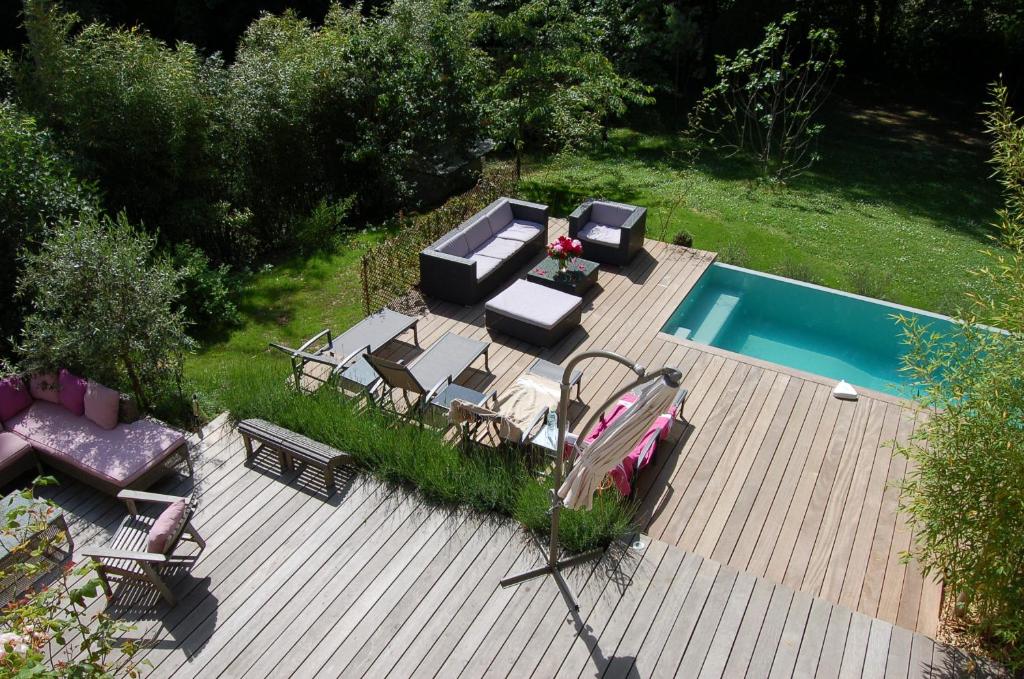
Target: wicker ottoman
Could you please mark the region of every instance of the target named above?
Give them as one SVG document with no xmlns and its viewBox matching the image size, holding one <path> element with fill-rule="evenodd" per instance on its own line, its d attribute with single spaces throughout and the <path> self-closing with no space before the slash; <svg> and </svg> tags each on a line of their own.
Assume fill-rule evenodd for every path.
<svg viewBox="0 0 1024 679">
<path fill-rule="evenodd" d="M 548 347 L 556 343 L 572 330 L 580 325 L 583 298 L 524 280 L 519 280 L 485 303 L 485 321 L 487 329 L 514 337 L 536 345 Z"/>
</svg>

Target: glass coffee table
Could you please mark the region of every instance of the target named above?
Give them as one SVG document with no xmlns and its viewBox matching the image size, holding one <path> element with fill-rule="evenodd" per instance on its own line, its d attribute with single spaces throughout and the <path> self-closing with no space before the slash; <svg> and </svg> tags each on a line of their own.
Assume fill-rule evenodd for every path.
<svg viewBox="0 0 1024 679">
<path fill-rule="evenodd" d="M 570 261 L 566 271 L 560 273 L 558 260 L 548 257 L 536 266 L 530 269 L 526 277 L 528 281 L 547 286 L 571 294 L 582 296 L 592 286 L 597 282 L 599 267 L 598 263 L 578 257 Z"/>
</svg>

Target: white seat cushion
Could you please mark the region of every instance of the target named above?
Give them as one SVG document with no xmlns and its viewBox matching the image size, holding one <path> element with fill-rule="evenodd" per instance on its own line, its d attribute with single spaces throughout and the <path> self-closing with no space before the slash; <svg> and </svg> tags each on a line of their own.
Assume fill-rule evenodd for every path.
<svg viewBox="0 0 1024 679">
<path fill-rule="evenodd" d="M 625 204 L 603 201 L 596 201 L 591 208 L 590 218 L 593 222 L 614 226 L 622 226 L 632 214 L 635 208 Z"/>
<path fill-rule="evenodd" d="M 461 257 L 466 257 L 469 253 L 469 248 L 464 236 L 460 233 L 451 237 L 436 248 L 440 252 L 454 256 Z"/>
<path fill-rule="evenodd" d="M 495 258 L 501 260 L 509 258 L 525 245 L 522 241 L 508 239 L 495 237 L 490 239 L 481 247 L 475 250 L 474 255 L 482 255 Z"/>
<path fill-rule="evenodd" d="M 489 224 L 485 216 L 481 216 L 474 222 L 461 232 L 465 238 L 470 253 L 474 253 L 492 237 Z"/>
<path fill-rule="evenodd" d="M 582 303 L 582 298 L 551 288 L 524 280 L 518 280 L 485 304 L 486 310 L 495 312 L 548 330 L 574 312 Z"/>
<path fill-rule="evenodd" d="M 621 229 L 617 227 L 593 222 L 589 222 L 578 232 L 578 238 L 581 240 L 616 246 L 620 245 L 621 237 Z"/>
<path fill-rule="evenodd" d="M 523 242 L 529 241 L 542 231 L 543 227 L 538 223 L 525 220 L 514 220 L 511 224 L 507 225 L 504 229 L 494 234 L 501 238 Z"/>
<path fill-rule="evenodd" d="M 503 201 L 486 213 L 492 234 L 496 235 L 514 220 L 514 215 L 510 203 L 506 200 Z"/>
<path fill-rule="evenodd" d="M 500 264 L 502 260 L 479 254 L 475 254 L 470 257 L 470 260 L 476 262 L 476 273 L 477 281 L 481 279 Z"/>
</svg>

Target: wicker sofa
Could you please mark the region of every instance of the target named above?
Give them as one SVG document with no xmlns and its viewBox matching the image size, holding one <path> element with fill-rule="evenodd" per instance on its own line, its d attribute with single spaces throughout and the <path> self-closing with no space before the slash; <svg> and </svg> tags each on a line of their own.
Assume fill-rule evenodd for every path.
<svg viewBox="0 0 1024 679">
<path fill-rule="evenodd" d="M 77 415 L 59 403 L 27 397 L 28 404 L 3 421 L 0 445 L 0 477 L 10 479 L 39 465 L 52 468 L 107 493 L 115 494 L 124 489 L 144 490 L 170 471 L 175 458 L 180 459 L 191 474 L 192 468 L 186 439 L 183 433 L 153 419 L 141 418 L 131 422 L 118 421 L 112 429 L 103 428 L 83 415 Z"/>
<path fill-rule="evenodd" d="M 507 198 L 500 198 L 462 224 L 420 252 L 420 288 L 423 293 L 434 298 L 465 305 L 474 304 L 494 291 L 545 248 L 548 236 L 548 206 Z"/>
<path fill-rule="evenodd" d="M 587 201 L 578 207 L 569 217 L 569 237 L 580 239 L 583 245 L 583 256 L 589 260 L 606 264 L 625 265 L 643 248 L 646 224 L 646 208 L 607 201 Z"/>
</svg>

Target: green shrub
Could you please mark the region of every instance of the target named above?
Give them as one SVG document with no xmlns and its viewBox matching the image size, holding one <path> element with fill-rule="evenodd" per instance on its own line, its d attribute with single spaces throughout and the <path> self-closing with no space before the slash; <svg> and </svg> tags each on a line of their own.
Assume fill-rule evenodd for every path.
<svg viewBox="0 0 1024 679">
<path fill-rule="evenodd" d="M 367 20 L 356 10 L 333 6 L 321 27 L 316 28 L 290 11 L 280 16 L 264 15 L 247 30 L 228 78 L 228 113 L 244 174 L 245 203 L 253 208 L 260 229 L 269 230 L 263 240 L 274 240 L 273 231 L 294 214 L 309 214 L 319 202 L 335 203 L 356 196 L 355 212 L 365 217 L 377 217 L 408 203 L 415 194 L 415 176 L 449 156 L 467 155 L 480 138 L 480 92 L 485 63 L 482 52 L 473 47 L 471 18 L 463 5 L 430 0 L 399 0 L 386 13 Z"/>
<path fill-rule="evenodd" d="M 34 120 L 17 110 L 13 104 L 0 101 L 0 242 L 4 243 L 7 256 L 0 266 L 0 299 L 5 300 L 0 307 L 0 355 L 8 351 L 7 340 L 18 333 L 25 308 L 14 299 L 15 287 L 20 268 L 13 255 L 18 246 L 29 244 L 37 238 L 45 224 L 51 224 L 63 217 L 70 217 L 95 205 L 96 197 L 91 187 L 81 183 L 74 177 L 69 163 L 59 154 L 48 133 L 39 129 Z"/>
<path fill-rule="evenodd" d="M 684 231 L 677 232 L 673 237 L 672 242 L 676 245 L 689 248 L 692 248 L 694 239 L 692 234 L 688 231 Z"/>
<path fill-rule="evenodd" d="M 1024 308 L 1024 127 L 1009 106 L 1007 89 L 1000 84 L 993 88 L 993 101 L 987 116 L 988 130 L 993 136 L 993 164 L 1005 195 L 1005 208 L 999 212 L 999 244 L 1006 249 L 989 251 L 990 265 L 975 272 L 983 294 L 970 296 L 966 322 L 958 335 L 938 338 L 919 323 L 904 319 L 908 352 L 903 369 L 920 384 L 920 399 L 926 415 L 909 445 L 895 447 L 915 464 L 903 483 L 901 504 L 916 534 L 910 553 L 922 564 L 924 572 L 940 576 L 956 613 L 994 655 L 1016 669 L 1024 668 L 1024 526 Z M 1004 328 L 1006 332 L 993 332 L 974 323 Z"/>
<path fill-rule="evenodd" d="M 203 59 L 191 45 L 182 42 L 173 49 L 137 29 L 114 29 L 94 22 L 79 29 L 76 15 L 63 13 L 47 0 L 26 0 L 24 22 L 29 39 L 23 59 L 14 67 L 18 96 L 50 128 L 73 155 L 81 175 L 97 182 L 102 189 L 106 208 L 112 213 L 125 210 L 133 222 L 142 224 L 166 242 L 193 241 L 215 250 L 226 245 L 229 208 L 225 203 L 232 153 L 218 146 L 220 119 L 218 96 L 223 73 L 217 60 Z"/>
<path fill-rule="evenodd" d="M 531 529 L 545 535 L 549 528 L 549 485 L 534 479 L 522 455 L 479 447 L 460 448 L 448 443 L 437 431 L 397 420 L 393 416 L 373 409 L 360 411 L 336 392 L 324 387 L 313 394 L 298 394 L 287 387 L 281 366 L 268 362 L 257 362 L 241 367 L 233 367 L 220 377 L 223 387 L 211 396 L 215 408 L 227 408 L 235 419 L 260 417 L 352 454 L 364 468 L 387 481 L 413 486 L 429 500 L 451 505 L 464 505 L 480 511 L 493 511 L 515 518 Z M 623 502 L 614 490 L 596 497 L 593 511 L 563 511 L 561 538 L 565 547 L 573 552 L 607 544 L 630 529 L 633 510 L 631 504 Z"/>
<path fill-rule="evenodd" d="M 190 326 L 191 334 L 198 337 L 208 337 L 220 330 L 238 325 L 242 319 L 233 299 L 238 290 L 227 265 L 214 266 L 202 250 L 187 244 L 179 244 L 173 248 L 171 260 L 180 273 L 182 293 L 180 299 L 183 306 L 185 318 Z"/>
</svg>

